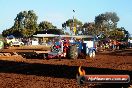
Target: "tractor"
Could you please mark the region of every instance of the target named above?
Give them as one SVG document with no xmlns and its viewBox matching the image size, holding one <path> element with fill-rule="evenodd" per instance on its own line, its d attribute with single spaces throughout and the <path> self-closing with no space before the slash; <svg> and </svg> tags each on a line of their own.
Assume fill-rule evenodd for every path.
<svg viewBox="0 0 132 88">
<path fill-rule="evenodd" d="M 54 42 L 54 46 L 53 44 L 51 52 L 48 53 L 48 57 L 46 58 L 57 58 L 55 57 L 60 58 L 67 58 L 76 59 L 81 57 L 86 58 L 86 56 L 90 56 L 88 57 L 93 58 L 95 57 L 96 49 L 95 45 L 95 41 L 94 37 L 90 36 L 86 36 L 80 35 L 81 36 L 77 35 L 79 36 L 73 36 L 59 35 L 59 37 L 55 38 Z"/>
</svg>

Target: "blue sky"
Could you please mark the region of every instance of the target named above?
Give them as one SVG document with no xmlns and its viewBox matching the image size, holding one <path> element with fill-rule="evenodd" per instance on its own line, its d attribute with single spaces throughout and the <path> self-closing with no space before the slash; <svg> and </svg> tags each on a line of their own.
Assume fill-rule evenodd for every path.
<svg viewBox="0 0 132 88">
<path fill-rule="evenodd" d="M 53 25 L 58 26 L 56 27 L 61 28 L 61 24 L 67 20 L 73 17 L 73 15 L 78 19 L 84 23 L 85 22 L 93 22 L 96 16 L 102 13 L 109 12 L 116 12 L 120 20 L 118 23 L 118 27 L 125 27 L 125 29 L 129 31 L 132 35 L 132 14 L 132 4 L 131 6 L 132 0 L 0 0 L 0 12 L 1 10 L 0 17 L 0 33 L 4 30 L 9 28 L 13 25 L 15 17 L 16 17 L 19 12 L 24 11 L 33 10 L 36 14 L 38 17 L 38 23 L 45 20 L 53 23 Z M 73 8 L 75 11 L 75 13 L 72 12 Z"/>
</svg>

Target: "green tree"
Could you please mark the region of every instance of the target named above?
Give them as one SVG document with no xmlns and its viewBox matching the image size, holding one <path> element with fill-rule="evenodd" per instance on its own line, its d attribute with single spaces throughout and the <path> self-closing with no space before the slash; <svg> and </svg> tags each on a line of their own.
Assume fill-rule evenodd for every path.
<svg viewBox="0 0 132 88">
<path fill-rule="evenodd" d="M 3 29 L 2 36 L 4 37 L 8 36 L 10 34 L 8 30 L 7 32 L 8 29 L 4 30 Z"/>
<path fill-rule="evenodd" d="M 28 10 L 30 11 L 23 11 L 17 14 L 16 18 L 13 20 L 15 21 L 13 26 L 10 28 L 3 31 L 2 34 L 5 36 L 13 34 L 15 37 L 15 35 L 19 36 L 28 37 L 32 36 L 38 29 L 37 20 L 38 17 L 36 15 L 33 10 Z"/>
<path fill-rule="evenodd" d="M 103 32 L 106 36 L 109 36 L 109 32 L 117 28 L 117 23 L 119 20 L 119 18 L 115 12 L 107 12 L 103 14 L 99 14 L 99 15 L 95 17 L 95 21 L 96 33 L 99 34 L 101 33 L 99 32 Z"/>
<path fill-rule="evenodd" d="M 128 31 L 123 27 L 119 28 L 117 28 L 111 31 L 110 32 L 110 36 L 108 36 L 112 39 L 116 40 L 120 40 L 127 41 L 130 35 Z"/>
<path fill-rule="evenodd" d="M 47 21 L 42 21 L 42 23 L 41 21 L 39 25 L 38 28 L 39 26 L 39 31 L 41 31 L 49 29 L 54 29 L 58 28 L 51 23 Z"/>
<path fill-rule="evenodd" d="M 62 27 L 64 30 L 67 29 L 68 26 L 70 30 L 73 34 L 74 29 L 76 31 L 75 34 L 78 34 L 78 32 L 82 27 L 82 22 L 77 19 L 72 20 L 74 19 L 68 19 L 67 21 L 62 24 Z"/>
<path fill-rule="evenodd" d="M 83 34 L 86 35 L 95 35 L 96 34 L 95 29 L 95 23 L 93 22 L 87 22 L 89 23 L 84 23 L 83 28 Z"/>
<path fill-rule="evenodd" d="M 38 29 L 37 20 L 38 17 L 36 15 L 33 10 L 29 10 L 28 12 L 26 11 L 20 12 L 15 19 L 14 27 L 19 29 L 16 29 L 20 31 L 21 31 L 23 36 L 25 37 L 29 37 L 33 35 Z"/>
<path fill-rule="evenodd" d="M 120 28 L 120 29 L 123 33 L 124 34 L 123 39 L 123 40 L 127 41 L 130 36 L 130 33 L 123 27 Z"/>
<path fill-rule="evenodd" d="M 116 28 L 115 30 L 110 31 L 109 35 L 109 39 L 110 38 L 114 40 L 121 40 L 124 36 L 124 34 L 120 28 Z"/>
</svg>

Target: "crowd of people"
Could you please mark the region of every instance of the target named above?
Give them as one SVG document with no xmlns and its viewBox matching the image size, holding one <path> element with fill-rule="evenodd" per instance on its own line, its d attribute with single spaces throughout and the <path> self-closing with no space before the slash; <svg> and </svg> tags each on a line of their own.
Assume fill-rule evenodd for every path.
<svg viewBox="0 0 132 88">
<path fill-rule="evenodd" d="M 123 41 L 110 40 L 108 41 L 98 41 L 97 46 L 98 50 L 103 50 L 101 51 L 110 50 L 120 50 L 128 48 L 130 48 L 132 43 L 131 42 Z"/>
</svg>

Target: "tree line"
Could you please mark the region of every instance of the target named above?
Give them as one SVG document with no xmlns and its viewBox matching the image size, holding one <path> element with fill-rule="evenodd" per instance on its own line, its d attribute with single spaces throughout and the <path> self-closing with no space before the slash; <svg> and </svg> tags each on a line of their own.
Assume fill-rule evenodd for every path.
<svg viewBox="0 0 132 88">
<path fill-rule="evenodd" d="M 63 23 L 62 24 L 62 29 L 57 29 L 57 27 L 52 24 L 53 23 L 47 21 L 43 21 L 38 24 L 37 21 L 38 17 L 33 10 L 28 10 L 30 11 L 21 11 L 21 12 L 17 14 L 16 18 L 14 20 L 14 24 L 11 28 L 3 30 L 2 35 L 5 37 L 9 35 L 13 35 L 17 37 L 32 37 L 33 35 L 34 34 L 39 32 L 40 33 L 42 32 L 40 31 L 45 31 L 44 33 L 62 34 L 68 34 L 70 33 L 65 33 L 64 31 L 69 28 L 72 34 L 73 32 L 76 35 L 92 35 L 97 36 L 104 39 L 104 38 L 119 39 L 124 39 L 124 40 L 128 39 L 129 35 L 129 32 L 123 27 L 117 27 L 117 25 L 120 19 L 119 18 L 115 12 L 108 12 L 100 14 L 97 16 L 95 16 L 95 18 L 94 22 L 87 22 L 83 23 L 79 20 L 77 18 L 71 19 L 69 19 Z"/>
</svg>

